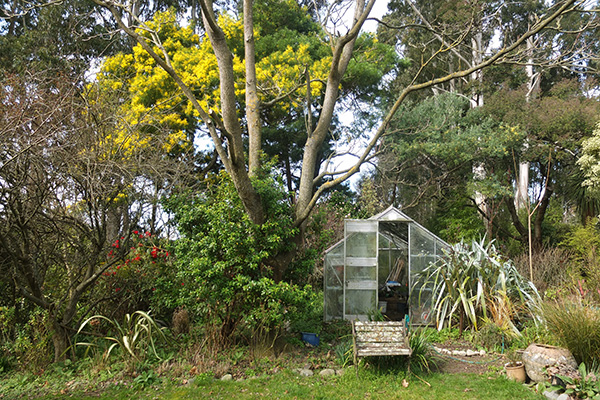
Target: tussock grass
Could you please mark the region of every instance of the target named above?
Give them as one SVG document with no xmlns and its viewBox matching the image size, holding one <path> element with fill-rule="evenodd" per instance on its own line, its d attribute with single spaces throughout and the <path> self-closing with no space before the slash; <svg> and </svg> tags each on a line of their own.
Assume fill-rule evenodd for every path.
<svg viewBox="0 0 600 400">
<path fill-rule="evenodd" d="M 599 365 L 600 361 L 600 309 L 592 306 L 583 304 L 579 302 L 558 302 L 556 303 L 547 303 L 543 305 L 542 310 L 549 331 L 556 336 L 561 344 L 570 350 L 578 363 L 584 362 L 587 365 Z"/>
</svg>

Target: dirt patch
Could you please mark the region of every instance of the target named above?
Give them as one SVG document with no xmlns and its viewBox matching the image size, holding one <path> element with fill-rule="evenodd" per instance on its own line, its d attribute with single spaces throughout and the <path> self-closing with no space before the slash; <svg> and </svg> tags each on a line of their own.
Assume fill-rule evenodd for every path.
<svg viewBox="0 0 600 400">
<path fill-rule="evenodd" d="M 497 372 L 502 369 L 506 361 L 502 355 L 494 354 L 476 355 L 467 357 L 463 356 L 450 355 L 434 352 L 438 371 L 444 373 L 469 373 L 484 374 L 492 372 Z M 451 350 L 464 350 L 473 349 L 472 344 L 458 341 L 459 342 L 450 342 L 442 344 L 436 344 L 436 347 Z"/>
</svg>

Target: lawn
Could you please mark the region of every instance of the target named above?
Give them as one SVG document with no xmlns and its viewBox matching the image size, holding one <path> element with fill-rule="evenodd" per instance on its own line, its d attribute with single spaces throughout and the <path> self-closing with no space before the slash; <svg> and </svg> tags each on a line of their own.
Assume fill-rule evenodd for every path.
<svg viewBox="0 0 600 400">
<path fill-rule="evenodd" d="M 123 384 L 115 385 L 100 392 L 66 392 L 38 397 L 42 399 L 56 399 L 68 397 L 74 399 L 178 399 L 254 399 L 258 398 L 281 399 L 431 399 L 479 399 L 539 399 L 544 398 L 528 387 L 506 380 L 503 376 L 495 374 L 443 374 L 439 373 L 423 376 L 423 380 L 427 382 L 430 386 L 414 376 L 408 379 L 408 387 L 403 386 L 404 373 L 383 372 L 369 369 L 361 369 L 357 378 L 354 368 L 347 368 L 343 376 L 321 377 L 317 375 L 310 377 L 302 377 L 293 371 L 287 370 L 271 375 L 239 381 L 222 382 L 206 375 L 200 375 L 187 384 L 163 381 L 155 385 L 142 387 Z M 0 398 L 10 398 L 3 397 L 0 391 Z"/>
</svg>

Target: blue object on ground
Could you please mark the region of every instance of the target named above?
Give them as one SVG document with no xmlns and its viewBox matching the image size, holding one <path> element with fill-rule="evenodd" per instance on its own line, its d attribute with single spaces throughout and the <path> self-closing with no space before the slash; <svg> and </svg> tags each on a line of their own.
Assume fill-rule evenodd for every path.
<svg viewBox="0 0 600 400">
<path fill-rule="evenodd" d="M 313 333 L 301 332 L 302 336 L 302 341 L 303 341 L 311 345 L 316 347 L 319 345 L 320 341 L 319 337 L 317 334 Z"/>
</svg>

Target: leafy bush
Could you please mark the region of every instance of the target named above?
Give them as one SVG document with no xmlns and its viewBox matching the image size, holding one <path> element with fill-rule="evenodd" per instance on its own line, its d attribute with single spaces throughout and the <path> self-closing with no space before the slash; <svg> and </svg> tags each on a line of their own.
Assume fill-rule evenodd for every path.
<svg viewBox="0 0 600 400">
<path fill-rule="evenodd" d="M 596 399 L 600 397 L 600 381 L 598 378 L 598 371 L 587 370 L 585 363 L 581 363 L 578 369 L 581 379 L 576 379 L 567 376 L 557 375 L 556 377 L 560 379 L 565 386 L 555 386 L 551 387 L 551 390 L 558 390 L 570 396 L 569 398 L 584 399 Z"/>
<path fill-rule="evenodd" d="M 182 283 L 176 292 L 172 290 L 174 306 L 186 306 L 192 316 L 199 318 L 204 328 L 206 337 L 210 344 L 221 347 L 243 337 L 250 337 L 257 333 L 274 332 L 280 329 L 285 322 L 311 304 L 314 294 L 310 286 L 301 287 L 287 282 L 277 281 L 273 270 L 283 268 L 277 264 L 277 256 L 294 250 L 294 238 L 298 230 L 292 226 L 292 217 L 285 190 L 282 184 L 266 174 L 252 182 L 266 205 L 265 213 L 266 221 L 261 225 L 254 224 L 248 216 L 229 176 L 224 171 L 207 182 L 208 186 L 205 192 L 171 197 L 166 204 L 172 213 L 181 236 L 175 246 L 177 275 L 175 280 Z"/>
<path fill-rule="evenodd" d="M 578 363 L 584 362 L 587 365 L 600 365 L 600 309 L 583 304 L 580 302 L 568 302 L 545 303 L 542 307 L 543 315 L 549 331 L 556 336 L 561 344 L 571 351 Z"/>
<path fill-rule="evenodd" d="M 24 323 L 16 323 L 15 312 L 15 307 L 0 307 L 0 325 L 3 331 L 2 340 L 0 344 L 0 366 L 5 372 L 13 366 L 18 365 L 22 368 L 29 371 L 37 371 L 41 370 L 51 363 L 51 332 L 49 328 L 50 323 L 47 312 L 37 307 L 28 313 L 28 320 Z M 8 333 L 9 329 L 14 329 L 14 336 Z"/>
<path fill-rule="evenodd" d="M 473 241 L 471 245 L 462 242 L 453 246 L 450 251 L 436 263 L 432 264 L 424 270 L 418 278 L 415 286 L 419 287 L 428 285 L 432 286 L 432 308 L 435 313 L 438 329 L 442 329 L 445 321 L 450 321 L 458 313 L 461 331 L 467 322 L 477 329 L 478 320 L 489 316 L 511 322 L 515 317 L 513 311 L 517 304 L 526 306 L 532 312 L 539 303 L 539 295 L 534 285 L 523 278 L 518 272 L 514 264 L 500 255 L 492 242 L 485 245 L 483 241 Z"/>
<path fill-rule="evenodd" d="M 505 348 L 510 346 L 512 340 L 512 336 L 508 336 L 505 331 L 501 327 L 489 320 L 484 320 L 480 327 L 480 328 L 475 337 L 476 343 L 491 351 L 504 352 Z"/>
<path fill-rule="evenodd" d="M 170 244 L 166 239 L 157 237 L 149 232 L 142 232 L 134 229 L 128 237 L 122 237 L 114 242 L 111 249 L 107 255 L 107 259 L 113 262 L 113 266 L 106 270 L 98 281 L 97 290 L 98 294 L 103 299 L 96 313 L 119 319 L 135 310 L 143 310 L 152 309 L 155 316 L 168 318 L 174 309 L 171 290 L 177 285 L 173 264 L 173 258 L 168 248 Z M 124 247 L 129 250 L 123 252 Z"/>
<path fill-rule="evenodd" d="M 562 245 L 566 247 L 571 251 L 573 260 L 574 267 L 569 270 L 571 277 L 571 283 L 577 285 L 578 295 L 585 301 L 593 300 L 597 303 L 600 302 L 600 230 L 598 227 L 598 219 L 593 219 L 589 218 L 585 226 L 575 226 Z"/>
<path fill-rule="evenodd" d="M 293 314 L 288 317 L 290 323 L 289 327 L 291 331 L 296 333 L 305 332 L 320 334 L 323 328 L 323 305 L 324 305 L 322 293 L 318 294 L 314 293 L 313 295 L 306 298 L 307 303 L 306 303 Z"/>
</svg>

